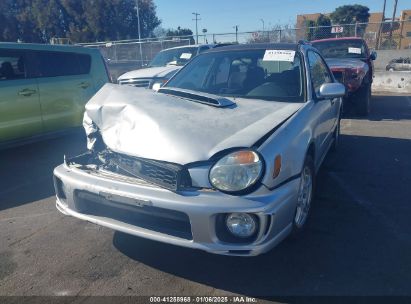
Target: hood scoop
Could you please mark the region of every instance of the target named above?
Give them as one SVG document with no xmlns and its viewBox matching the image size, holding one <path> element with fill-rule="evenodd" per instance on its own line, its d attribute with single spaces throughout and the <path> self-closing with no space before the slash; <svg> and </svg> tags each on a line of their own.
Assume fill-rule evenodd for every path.
<svg viewBox="0 0 411 304">
<path fill-rule="evenodd" d="M 201 93 L 188 90 L 179 89 L 175 88 L 162 88 L 157 91 L 161 93 L 190 100 L 196 102 L 222 108 L 237 105 L 232 100 L 222 97 L 210 94 L 205 93 Z"/>
</svg>

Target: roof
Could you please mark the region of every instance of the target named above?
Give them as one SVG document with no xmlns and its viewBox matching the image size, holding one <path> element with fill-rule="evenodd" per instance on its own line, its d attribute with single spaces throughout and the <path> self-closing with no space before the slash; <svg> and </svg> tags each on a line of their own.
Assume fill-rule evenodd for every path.
<svg viewBox="0 0 411 304">
<path fill-rule="evenodd" d="M 99 49 L 95 48 L 89 48 L 78 45 L 62 45 L 51 44 L 29 43 L 25 43 L 5 42 L 0 42 L 0 48 L 4 49 L 5 48 L 17 49 L 24 50 L 42 50 L 53 51 L 51 50 L 60 51 L 67 51 L 65 52 L 71 51 L 94 52 Z"/>
<path fill-rule="evenodd" d="M 180 46 L 169 48 L 162 50 L 163 51 L 176 49 L 185 48 L 197 48 L 201 46 L 207 46 L 214 47 L 214 44 L 195 44 L 193 45 L 186 45 Z"/>
<path fill-rule="evenodd" d="M 311 41 L 311 43 L 321 42 L 326 41 L 330 41 L 347 40 L 364 40 L 363 38 L 357 37 L 343 37 L 339 38 L 330 38 L 315 40 Z"/>
<path fill-rule="evenodd" d="M 299 45 L 295 43 L 257 43 L 255 44 L 238 44 L 220 47 L 211 49 L 212 50 L 207 51 L 207 53 L 213 52 L 230 51 L 251 50 L 265 50 L 269 49 L 280 50 L 293 50 L 297 51 Z"/>
</svg>

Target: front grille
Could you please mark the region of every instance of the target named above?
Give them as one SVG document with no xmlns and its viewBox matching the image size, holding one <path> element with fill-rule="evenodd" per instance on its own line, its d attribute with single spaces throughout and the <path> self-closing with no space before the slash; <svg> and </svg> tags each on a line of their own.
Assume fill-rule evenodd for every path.
<svg viewBox="0 0 411 304">
<path fill-rule="evenodd" d="M 129 85 L 137 87 L 140 87 L 149 88 L 152 79 L 148 78 L 135 78 L 133 79 L 123 79 L 119 80 L 119 84 L 122 85 Z"/>
<path fill-rule="evenodd" d="M 343 72 L 339 71 L 334 71 L 333 74 L 336 80 L 341 83 L 344 84 L 344 76 Z"/>
<path fill-rule="evenodd" d="M 110 165 L 107 169 L 111 170 L 117 173 L 126 173 L 131 176 L 139 178 L 153 184 L 167 189 L 173 191 L 177 191 L 189 188 L 191 187 L 191 178 L 187 169 L 182 166 L 177 164 L 153 160 L 129 156 L 116 153 L 110 153 L 106 159 L 106 160 Z"/>
<path fill-rule="evenodd" d="M 102 196 L 86 191 L 76 191 L 74 197 L 75 207 L 77 211 L 83 214 L 108 218 L 123 222 L 138 227 L 157 232 L 189 240 L 193 240 L 189 218 L 185 213 L 173 210 L 145 205 L 137 205 L 110 200 Z"/>
</svg>

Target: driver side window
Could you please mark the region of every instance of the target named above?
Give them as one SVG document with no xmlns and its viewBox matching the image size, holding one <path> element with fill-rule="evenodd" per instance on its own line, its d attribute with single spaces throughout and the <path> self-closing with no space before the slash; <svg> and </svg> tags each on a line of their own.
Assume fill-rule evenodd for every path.
<svg viewBox="0 0 411 304">
<path fill-rule="evenodd" d="M 319 96 L 319 92 L 321 85 L 325 83 L 329 83 L 333 82 L 332 78 L 325 63 L 321 57 L 320 56 L 320 55 L 312 51 L 308 51 L 308 59 L 310 70 L 311 78 L 315 93 L 317 97 Z"/>
</svg>

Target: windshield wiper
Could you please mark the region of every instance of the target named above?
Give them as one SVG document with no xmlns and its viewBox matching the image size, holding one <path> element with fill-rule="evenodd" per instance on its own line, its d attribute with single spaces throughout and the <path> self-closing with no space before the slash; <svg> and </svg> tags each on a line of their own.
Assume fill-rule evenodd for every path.
<svg viewBox="0 0 411 304">
<path fill-rule="evenodd" d="M 235 105 L 235 102 L 229 99 L 219 96 L 211 94 L 195 91 L 184 89 L 177 88 L 173 87 L 166 87 L 158 90 L 159 93 L 175 96 L 201 103 L 217 107 L 227 107 Z"/>
</svg>

